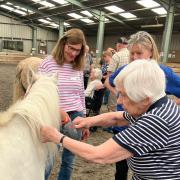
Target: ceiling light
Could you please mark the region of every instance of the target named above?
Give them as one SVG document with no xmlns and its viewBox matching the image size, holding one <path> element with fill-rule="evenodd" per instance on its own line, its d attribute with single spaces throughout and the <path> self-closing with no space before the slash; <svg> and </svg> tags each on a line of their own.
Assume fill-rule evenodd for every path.
<svg viewBox="0 0 180 180">
<path fill-rule="evenodd" d="M 51 0 L 59 4 L 63 4 L 61 5 L 65 4 L 68 4 L 68 2 L 64 0 Z"/>
<path fill-rule="evenodd" d="M 44 6 L 47 7 L 54 7 L 55 5 L 49 2 L 45 1 L 40 1 L 39 3 Z"/>
<path fill-rule="evenodd" d="M 147 8 L 150 8 L 160 6 L 160 4 L 152 0 L 140 0 L 135 2 Z"/>
<path fill-rule="evenodd" d="M 93 16 L 89 11 L 85 10 L 86 11 L 81 11 L 81 13 L 88 16 L 88 17 L 92 17 Z"/>
<path fill-rule="evenodd" d="M 106 9 L 114 13 L 117 13 L 124 12 L 124 10 L 116 6 L 112 5 L 113 6 L 109 6 L 103 7 Z"/>
<path fill-rule="evenodd" d="M 128 13 L 120 13 L 119 15 L 123 17 L 128 19 L 131 18 L 136 18 L 136 16 L 134 14 L 130 13 L 126 12 Z"/>
<path fill-rule="evenodd" d="M 14 12 L 22 15 L 27 15 L 25 12 L 17 9 L 15 9 Z"/>
<path fill-rule="evenodd" d="M 152 9 L 152 11 L 160 15 L 167 14 L 167 11 L 162 7 L 160 8 L 156 8 Z"/>
<path fill-rule="evenodd" d="M 70 13 L 68 14 L 67 15 L 72 17 L 76 19 L 84 18 L 82 16 L 75 13 Z"/>
<path fill-rule="evenodd" d="M 163 24 L 148 24 L 146 25 L 141 25 L 141 28 L 152 28 L 159 27 L 163 27 Z"/>
<path fill-rule="evenodd" d="M 64 21 L 64 26 L 70 26 L 70 24 L 65 22 Z"/>
<path fill-rule="evenodd" d="M 14 5 L 12 3 L 8 2 L 5 3 L 8 5 Z"/>
<path fill-rule="evenodd" d="M 59 25 L 55 23 L 50 23 L 51 26 L 55 27 L 59 27 Z"/>
<path fill-rule="evenodd" d="M 6 5 L 0 5 L 0 7 L 2 7 L 3 8 L 11 11 L 15 9 Z"/>
<path fill-rule="evenodd" d="M 89 24 L 90 23 L 94 23 L 94 21 L 87 18 L 83 19 L 80 19 L 80 20 Z"/>
<path fill-rule="evenodd" d="M 37 20 L 43 23 L 52 23 L 50 21 L 43 19 L 39 19 Z"/>
<path fill-rule="evenodd" d="M 24 11 L 26 11 L 28 10 L 24 8 L 19 6 L 14 6 L 18 9 L 20 9 Z"/>
<path fill-rule="evenodd" d="M 48 17 L 46 19 L 50 21 L 52 21 L 52 19 Z"/>
</svg>

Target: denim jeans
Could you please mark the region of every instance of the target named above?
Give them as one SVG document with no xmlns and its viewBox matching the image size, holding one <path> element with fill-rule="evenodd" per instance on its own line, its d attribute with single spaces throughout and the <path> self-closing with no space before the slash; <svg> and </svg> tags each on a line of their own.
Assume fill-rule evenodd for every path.
<svg viewBox="0 0 180 180">
<path fill-rule="evenodd" d="M 58 177 L 58 180 L 70 180 L 73 169 L 75 155 L 71 152 L 65 148 L 64 147 L 62 154 L 61 166 Z M 82 132 L 81 130 L 77 130 L 71 127 L 68 126 L 71 125 L 71 122 L 67 124 L 62 128 L 62 133 L 74 139 L 80 140 L 82 136 Z M 79 116 L 81 117 L 83 116 L 83 112 L 71 111 L 73 112 L 68 112 L 69 115 L 72 121 L 77 117 Z"/>
</svg>

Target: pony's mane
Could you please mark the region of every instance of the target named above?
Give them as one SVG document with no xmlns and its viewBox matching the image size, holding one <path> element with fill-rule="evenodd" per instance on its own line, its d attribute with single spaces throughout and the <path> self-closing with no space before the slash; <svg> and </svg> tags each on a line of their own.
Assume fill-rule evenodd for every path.
<svg viewBox="0 0 180 180">
<path fill-rule="evenodd" d="M 60 116 L 58 102 L 58 95 L 56 83 L 57 83 L 57 78 L 55 84 L 55 77 L 50 77 L 43 75 L 39 75 L 38 79 L 32 86 L 29 92 L 24 98 L 25 99 L 20 100 L 10 107 L 7 111 L 3 112 L 0 113 L 0 126 L 4 125 L 10 121 L 11 120 L 19 116 L 23 118 L 26 122 L 30 129 L 32 133 L 32 137 L 37 141 L 38 138 L 39 140 L 40 128 L 41 126 L 46 125 L 55 126 L 53 127 L 59 128 L 60 122 Z M 49 147 L 49 151 L 53 152 L 52 147 L 52 143 L 49 143 L 51 147 Z"/>
<path fill-rule="evenodd" d="M 13 84 L 13 103 L 14 103 L 21 98 L 23 98 L 24 95 L 28 86 L 27 79 L 29 68 L 30 68 L 35 72 L 37 72 L 39 64 L 43 61 L 43 60 L 37 57 L 29 57 L 31 58 L 27 58 L 19 62 L 16 68 L 16 75 L 15 80 Z"/>
</svg>

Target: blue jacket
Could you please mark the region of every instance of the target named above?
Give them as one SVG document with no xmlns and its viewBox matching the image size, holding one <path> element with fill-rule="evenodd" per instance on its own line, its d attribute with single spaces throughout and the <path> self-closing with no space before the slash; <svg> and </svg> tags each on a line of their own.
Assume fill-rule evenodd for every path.
<svg viewBox="0 0 180 180">
<path fill-rule="evenodd" d="M 180 76 L 174 73 L 172 69 L 171 68 L 164 65 L 160 64 L 161 69 L 164 71 L 166 78 L 166 94 L 173 95 L 177 96 L 176 97 L 180 98 Z M 111 74 L 109 78 L 109 82 L 112 87 L 115 87 L 114 82 L 114 80 L 115 78 L 124 67 L 128 65 L 123 65 L 125 66 L 122 66 L 116 70 L 113 74 Z M 122 111 L 123 109 L 122 105 L 121 104 L 117 104 L 117 111 Z M 122 127 L 114 127 L 114 129 L 121 131 L 122 131 Z"/>
</svg>

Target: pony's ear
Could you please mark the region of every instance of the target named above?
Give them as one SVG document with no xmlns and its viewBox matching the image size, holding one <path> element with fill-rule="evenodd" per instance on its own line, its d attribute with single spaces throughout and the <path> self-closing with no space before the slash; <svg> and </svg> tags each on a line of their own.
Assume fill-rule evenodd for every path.
<svg viewBox="0 0 180 180">
<path fill-rule="evenodd" d="M 37 76 L 30 66 L 28 66 L 27 79 L 28 86 L 31 85 L 37 80 Z"/>
</svg>

